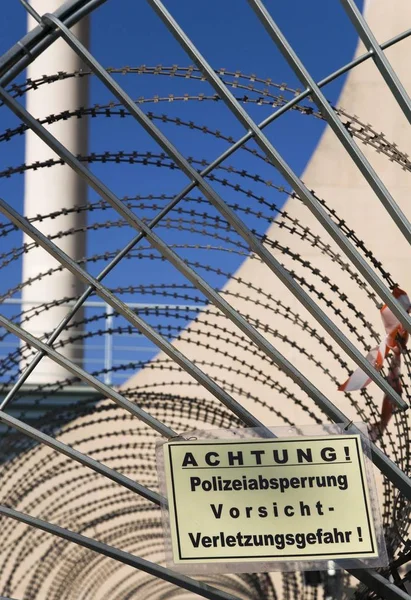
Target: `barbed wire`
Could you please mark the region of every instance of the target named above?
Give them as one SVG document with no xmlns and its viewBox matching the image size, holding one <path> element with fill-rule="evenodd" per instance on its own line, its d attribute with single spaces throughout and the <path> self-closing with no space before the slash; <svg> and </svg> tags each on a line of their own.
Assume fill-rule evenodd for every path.
<svg viewBox="0 0 411 600">
<path fill-rule="evenodd" d="M 76 530 L 160 562 L 160 510 L 46 447 L 35 445 L 22 435 L 7 429 L 0 443 L 11 459 L 1 465 L 2 478 L 7 482 L 2 491 L 3 502 Z M 231 165 L 220 165 L 207 179 L 239 195 L 240 201 L 226 203 L 244 218 L 256 219 L 262 227 L 252 233 L 274 252 L 279 254 L 294 278 L 350 332 L 365 352 L 381 337 L 361 310 L 352 302 L 338 276 L 345 272 L 374 309 L 381 303 L 369 286 L 332 246 L 284 208 L 268 199 L 270 192 L 300 200 L 296 194 L 256 172 Z M 221 282 L 220 293 L 231 302 L 242 306 L 240 312 L 257 329 L 299 354 L 336 387 L 340 373 L 349 374 L 349 367 L 336 346 L 289 305 L 241 276 L 221 268 L 226 254 L 261 262 L 238 237 L 224 219 L 206 210 L 210 204 L 203 197 L 190 196 L 156 227 L 184 234 L 182 242 L 169 244 L 171 248 L 190 255 L 187 264 Z M 169 341 L 183 341 L 208 352 L 195 363 L 213 376 L 214 380 L 238 398 L 250 400 L 289 426 L 292 420 L 252 389 L 273 390 L 302 411 L 310 422 L 321 423 L 322 414 L 300 390 L 286 384 L 268 360 L 190 285 L 171 282 L 109 287 L 116 296 L 137 295 L 194 302 L 197 306 L 187 309 L 156 306 L 134 309 Z M 30 409 L 24 408 L 20 415 L 42 430 L 72 445 L 156 490 L 154 456 L 155 434 L 109 401 L 81 398 L 62 408 L 42 408 L 43 401 L 79 382 L 72 376 L 38 387 Z M 12 595 L 15 588 L 24 586 L 27 600 L 38 598 L 51 572 L 55 573 L 46 597 L 71 600 L 77 597 L 80 583 L 92 595 L 121 568 L 86 550 L 73 549 L 66 541 L 51 541 L 46 533 L 21 527 L 1 518 L 1 570 L 8 574 L 1 593 Z M 157 372 L 156 380 L 125 388 L 125 395 L 178 431 L 198 428 L 199 423 L 217 428 L 241 426 L 237 418 L 204 396 L 199 385 L 184 378 L 182 370 L 170 358 L 161 357 L 119 362 L 109 372 L 134 372 L 143 369 Z M 228 86 L 234 88 L 238 101 L 279 108 L 300 91 L 253 75 L 223 70 L 216 71 Z M 410 512 L 408 503 L 399 499 L 397 490 L 384 478 L 383 524 L 392 559 L 404 552 Z M 107 329 L 105 309 L 91 316 L 77 316 L 67 327 L 64 336 L 53 345 L 57 350 L 107 335 L 130 335 L 137 331 L 114 314 L 119 323 Z M 49 238 L 57 241 L 75 235 L 127 227 L 122 218 L 104 218 L 109 204 L 100 201 L 29 218 L 34 225 L 76 212 L 103 216 L 101 220 L 57 232 Z M 336 107 L 351 135 L 408 171 L 411 165 L 408 156 L 370 125 Z M 112 150 L 78 157 L 86 164 L 127 164 L 171 170 L 176 166 L 163 153 Z M 411 472 L 408 421 L 404 413 L 395 413 L 393 427 L 385 431 L 377 442 L 407 475 Z M 241 597 L 275 599 L 277 594 L 267 574 L 220 576 L 215 580 Z M 125 576 L 121 589 L 108 588 L 101 597 L 119 600 L 132 592 L 157 599 L 165 591 L 171 597 L 170 588 L 139 573 Z M 392 289 L 397 284 L 375 254 L 325 200 L 316 197 L 332 219 Z M 40 121 L 46 125 L 73 118 L 126 118 L 129 114 L 115 102 L 51 114 Z M 195 67 L 138 67 L 108 68 L 111 74 L 165 76 L 200 82 L 205 80 Z M 149 111 L 148 118 L 233 144 L 233 136 L 193 121 Z M 35 353 L 25 343 L 9 352 L 0 363 L 3 392 L 21 372 L 23 362 Z M 361 420 L 375 426 L 379 420 L 379 406 L 368 390 L 362 390 L 360 401 L 347 393 L 346 400 Z M 296 574 L 282 575 L 282 593 L 285 600 L 298 598 L 317 599 L 318 591 Z M 22 97 L 27 91 L 73 77 L 87 77 L 91 74 L 85 71 L 44 76 L 9 88 L 15 97 Z M 17 312 L 11 319 L 28 327 L 33 317 L 78 299 L 74 297 L 53 299 Z M 196 93 L 136 98 L 144 105 L 175 102 L 219 102 L 219 96 Z M 124 197 L 127 207 L 147 213 L 161 209 L 170 194 Z M 335 264 L 335 275 L 332 279 L 302 252 L 292 249 L 296 238 Z M 38 246 L 28 242 L 1 251 L 0 268 L 7 268 Z M 33 169 L 53 168 L 63 163 L 58 158 L 5 168 L 0 175 L 6 179 Z M 57 266 L 0 293 L 3 301 L 35 282 L 58 273 L 63 267 Z M 158 254 L 141 244 L 126 256 L 129 261 L 165 261 Z M 78 264 L 84 267 L 113 259 L 118 249 L 84 256 Z M 409 402 L 411 359 L 409 352 L 404 352 L 406 371 L 401 378 L 405 396 Z M 272 222 L 291 237 L 287 246 L 265 232 Z M 0 133 L 0 142 L 9 141 L 27 131 L 24 125 Z M 291 110 L 323 119 L 308 100 Z M 316 357 L 315 348 L 323 348 L 336 366 L 333 371 Z M 0 223 L 0 238 L 6 243 L 16 228 L 8 223 Z M 250 146 L 241 148 L 259 162 L 267 163 L 266 157 Z M 194 168 L 205 168 L 209 163 L 206 159 L 188 157 Z M 280 317 L 285 329 L 271 327 L 270 316 Z M 356 598 L 372 597 L 368 589 L 357 588 Z M 235 292 L 223 287 L 228 279 L 237 285 Z M 161 375 L 172 371 L 177 375 L 171 383 Z M 251 304 L 262 310 L 259 319 L 252 315 Z M 267 187 L 267 198 L 259 194 L 255 185 Z M 216 261 L 207 262 L 203 253 L 219 255 Z M 107 373 L 107 368 L 90 371 L 99 377 Z M 236 181 L 250 181 L 251 190 Z M 0 340 L 10 339 L 10 334 L 3 333 Z M 99 434 L 99 425 L 110 433 Z M 33 560 L 34 548 L 42 549 Z M 32 420 L 33 410 L 42 415 Z M 92 507 L 87 498 L 96 497 Z M 29 458 L 31 470 L 24 468 Z"/>
</svg>

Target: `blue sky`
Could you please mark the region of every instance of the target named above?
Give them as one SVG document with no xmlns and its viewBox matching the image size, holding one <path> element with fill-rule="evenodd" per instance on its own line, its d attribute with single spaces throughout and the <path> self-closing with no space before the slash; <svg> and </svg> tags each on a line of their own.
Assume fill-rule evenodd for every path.
<svg viewBox="0 0 411 600">
<path fill-rule="evenodd" d="M 296 88 L 301 87 L 245 0 L 209 0 L 202 2 L 168 0 L 165 4 L 214 67 L 251 74 Z M 91 51 L 105 67 L 173 65 L 188 66 L 191 62 L 145 0 L 108 0 L 91 18 Z M 319 80 L 351 59 L 356 45 L 356 35 L 338 0 L 285 1 L 267 0 L 266 6 L 314 77 Z M 96 164 L 91 167 L 119 196 L 176 194 L 188 181 L 182 174 L 153 166 Z M 297 173 L 301 174 L 323 130 L 323 123 L 317 119 L 292 113 L 280 119 L 266 130 L 268 137 L 290 163 Z M 154 143 L 132 119 L 98 117 L 90 121 L 90 151 L 100 153 L 108 150 L 119 151 L 160 152 Z M 243 134 L 243 130 L 222 103 L 189 101 L 171 103 L 147 103 L 142 106 L 145 111 L 193 121 L 237 138 Z M 118 79 L 133 97 L 213 93 L 206 82 L 155 76 L 118 75 Z M 181 276 L 170 267 L 158 260 L 148 261 L 128 261 L 118 267 L 108 281 L 112 287 L 167 282 L 183 282 Z M 185 155 L 201 160 L 211 160 L 225 150 L 228 143 L 172 124 L 155 121 Z M 17 0 L 8 0 L 3 9 L 3 18 L 0 24 L 0 53 L 4 52 L 24 34 L 26 23 L 25 11 Z M 118 249 L 135 234 L 129 227 L 92 232 L 88 240 L 88 256 Z M 240 169 L 246 169 L 281 186 L 282 180 L 271 166 L 256 160 L 240 151 L 226 163 Z M 243 259 L 240 255 L 226 253 L 222 264 L 221 255 L 199 250 L 178 248 L 181 255 L 191 260 L 216 263 L 226 272 L 233 272 Z M 24 162 L 24 139 L 20 135 L 9 142 L 0 144 L 0 170 Z M 20 174 L 1 181 L 1 196 L 22 210 L 24 179 Z M 161 228 L 157 231 L 171 244 L 201 244 L 199 235 Z M 4 273 L 2 292 L 19 282 L 21 263 L 16 260 Z M 90 104 L 110 102 L 110 96 L 100 83 L 92 80 Z M 259 122 L 276 109 L 247 104 L 250 114 Z M 0 251 L 5 252 L 20 244 L 20 236 L 16 233 L 0 240 Z M 5 107 L 0 107 L 0 130 L 14 126 L 16 120 Z M 216 183 L 216 188 L 226 201 L 243 202 L 237 193 Z M 333 102 L 337 100 L 343 81 L 339 80 L 325 89 L 326 96 Z M 90 222 L 119 219 L 114 212 L 106 211 L 102 214 L 90 215 Z M 134 293 L 121 296 L 127 300 L 151 302 L 156 299 Z M 221 286 L 224 282 L 224 276 L 206 274 L 212 285 Z M 280 204 L 286 197 L 270 192 L 270 201 Z M 88 267 L 94 275 L 105 265 L 100 261 Z M 96 201 L 97 195 L 90 190 L 89 201 Z M 248 189 L 252 183 L 237 180 Z M 235 90 L 239 98 L 248 92 Z M 141 216 L 154 216 L 154 211 L 148 211 Z M 254 189 L 259 190 L 259 184 L 253 184 Z"/>
</svg>

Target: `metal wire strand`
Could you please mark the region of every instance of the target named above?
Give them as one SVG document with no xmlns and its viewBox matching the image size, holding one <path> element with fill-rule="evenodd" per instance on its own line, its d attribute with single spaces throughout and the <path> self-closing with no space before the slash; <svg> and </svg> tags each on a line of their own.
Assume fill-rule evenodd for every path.
<svg viewBox="0 0 411 600">
<path fill-rule="evenodd" d="M 372 58 L 384 79 L 388 87 L 404 114 L 411 125 L 411 100 L 400 80 L 390 63 L 370 28 L 358 9 L 353 0 L 340 0 L 340 1 L 363 43 L 372 54 Z"/>
</svg>

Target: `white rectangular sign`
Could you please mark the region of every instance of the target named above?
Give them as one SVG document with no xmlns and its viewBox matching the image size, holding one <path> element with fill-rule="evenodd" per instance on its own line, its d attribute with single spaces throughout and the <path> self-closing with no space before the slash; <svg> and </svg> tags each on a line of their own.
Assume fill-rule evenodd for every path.
<svg viewBox="0 0 411 600">
<path fill-rule="evenodd" d="M 368 559 L 378 557 L 379 553 L 371 506 L 360 435 L 345 435 L 292 438 L 190 441 L 172 441 L 164 444 L 161 449 L 168 503 L 169 530 L 173 565 L 184 571 L 184 565 L 200 564 L 295 561 L 323 561 L 343 559 Z"/>
</svg>

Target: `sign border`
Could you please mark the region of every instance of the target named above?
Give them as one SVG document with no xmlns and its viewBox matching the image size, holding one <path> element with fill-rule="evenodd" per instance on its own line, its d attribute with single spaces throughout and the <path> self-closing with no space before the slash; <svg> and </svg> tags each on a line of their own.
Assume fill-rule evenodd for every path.
<svg viewBox="0 0 411 600">
<path fill-rule="evenodd" d="M 311 558 L 305 559 L 294 554 L 287 555 L 283 553 L 280 557 L 269 554 L 245 556 L 216 556 L 210 557 L 206 556 L 186 557 L 181 555 L 181 549 L 176 498 L 173 469 L 172 455 L 171 448 L 174 446 L 190 446 L 190 443 L 184 444 L 184 442 L 169 442 L 168 447 L 170 470 L 170 477 L 172 484 L 173 504 L 179 559 L 182 560 L 199 561 L 203 560 L 212 561 L 228 559 L 229 560 L 236 559 L 240 562 L 244 562 L 249 559 L 258 558 L 264 558 L 279 561 L 289 558 L 293 558 L 299 560 L 311 560 Z M 337 553 L 341 556 L 349 555 L 353 557 L 360 554 L 362 558 L 366 554 L 375 555 L 374 538 L 369 511 L 369 501 L 365 487 L 364 476 L 365 466 L 360 454 L 359 447 L 360 436 L 356 435 L 354 439 L 357 453 L 361 479 L 362 490 L 367 519 L 368 531 L 371 540 L 372 550 L 355 552 L 354 551 Z M 207 441 L 203 442 L 199 441 L 198 446 L 203 446 L 212 445 L 213 447 L 239 443 L 238 440 L 226 440 L 225 442 Z M 335 556 L 335 552 L 331 553 L 326 553 L 310 554 L 309 556 L 313 558 Z M 284 441 L 280 438 L 274 439 L 258 440 L 258 443 L 271 443 Z M 300 438 L 287 439 L 287 443 L 302 443 Z M 319 441 L 318 436 L 310 438 L 304 436 L 304 441 Z M 242 444 L 256 444 L 256 439 L 248 441 L 241 441 Z M 339 436 L 340 440 L 348 439 L 353 440 L 353 434 L 345 438 Z M 330 560 L 325 557 L 324 560 Z"/>
</svg>

